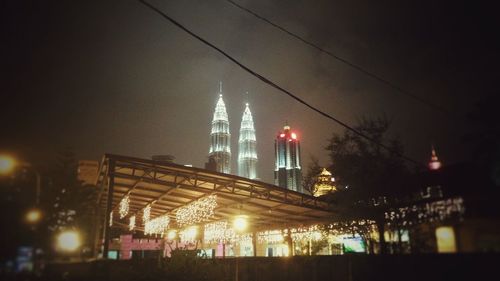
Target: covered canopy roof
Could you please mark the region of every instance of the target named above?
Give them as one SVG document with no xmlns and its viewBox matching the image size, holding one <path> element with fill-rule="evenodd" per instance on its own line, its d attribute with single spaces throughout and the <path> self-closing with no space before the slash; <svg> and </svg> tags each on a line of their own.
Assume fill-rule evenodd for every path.
<svg viewBox="0 0 500 281">
<path fill-rule="evenodd" d="M 214 211 L 214 216 L 203 223 L 221 220 L 230 220 L 238 215 L 247 215 L 254 230 L 266 229 L 332 221 L 335 215 L 332 206 L 328 203 L 312 196 L 296 192 L 269 184 L 232 175 L 214 172 L 203 169 L 191 167 L 171 163 L 107 154 L 103 158 L 99 170 L 97 185 L 100 189 L 98 203 L 104 214 L 109 211 L 107 204 L 110 189 L 112 193 L 111 210 L 117 213 L 120 201 L 128 194 L 130 199 L 128 217 L 135 214 L 137 218 L 141 218 L 143 209 L 149 205 L 151 206 L 151 219 L 165 214 L 169 216 L 172 224 L 176 225 L 175 214 L 178 209 L 202 198 L 212 195 L 217 195 L 217 206 Z M 119 223 L 117 215 L 113 220 Z M 143 225 L 139 219 L 137 226 Z M 124 220 L 122 226 L 129 222 Z"/>
</svg>

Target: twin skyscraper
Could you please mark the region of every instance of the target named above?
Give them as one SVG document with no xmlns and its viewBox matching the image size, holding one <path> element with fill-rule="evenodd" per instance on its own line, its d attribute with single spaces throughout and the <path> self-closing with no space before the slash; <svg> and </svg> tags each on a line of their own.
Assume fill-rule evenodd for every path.
<svg viewBox="0 0 500 281">
<path fill-rule="evenodd" d="M 300 143 L 295 132 L 291 131 L 290 127 L 286 125 L 283 130 L 278 135 L 275 141 L 275 159 L 274 184 L 281 187 L 300 192 L 304 192 L 302 189 L 302 177 L 300 160 Z M 219 92 L 219 97 L 215 109 L 213 117 L 210 138 L 209 160 L 205 167 L 207 169 L 227 174 L 231 174 L 231 147 L 229 121 L 227 112 L 222 93 L 222 86 L 220 83 Z M 246 104 L 242 116 L 239 134 L 238 149 L 238 175 L 250 179 L 257 179 L 257 162 L 256 137 L 253 119 L 248 102 Z"/>
<path fill-rule="evenodd" d="M 205 168 L 228 174 L 231 173 L 231 156 L 230 139 L 229 120 L 222 94 L 222 84 L 220 84 L 219 91 L 219 98 L 217 102 L 212 122 L 212 127 L 210 137 L 211 139 L 209 153 L 209 161 Z M 254 125 L 252 115 L 248 103 L 246 103 L 240 127 L 238 158 L 238 175 L 245 178 L 253 179 L 257 179 L 257 163 L 256 138 Z"/>
</svg>

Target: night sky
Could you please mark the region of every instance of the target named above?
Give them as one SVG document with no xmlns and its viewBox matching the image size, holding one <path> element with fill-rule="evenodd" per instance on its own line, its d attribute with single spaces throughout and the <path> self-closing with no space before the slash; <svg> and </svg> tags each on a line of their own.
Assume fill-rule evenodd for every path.
<svg viewBox="0 0 500 281">
<path fill-rule="evenodd" d="M 256 127 L 260 178 L 272 183 L 274 164 L 274 139 L 286 120 L 301 138 L 303 166 L 307 166 L 311 155 L 320 159 L 321 164 L 327 164 L 328 157 L 324 149 L 332 132 L 342 132 L 343 128 L 266 85 L 136 1 L 4 1 L 1 10 L 1 117 L 2 122 L 0 150 L 12 152 L 27 160 L 41 162 L 56 151 L 66 147 L 72 148 L 80 159 L 99 159 L 106 152 L 148 158 L 155 154 L 170 154 L 176 156 L 176 162 L 201 167 L 207 159 L 211 119 L 217 98 L 218 83 L 222 80 L 224 97 L 230 120 L 234 173 L 236 169 L 238 131 L 245 102 L 249 100 Z M 391 133 L 403 141 L 407 155 L 425 164 L 430 156 L 430 146 L 433 142 L 443 163 L 452 163 L 468 159 L 471 150 L 462 141 L 462 135 L 471 129 L 465 115 L 473 109 L 475 103 L 488 95 L 498 93 L 500 50 L 497 15 L 492 7 L 469 1 L 236 1 L 265 17 L 336 54 L 447 110 L 443 113 L 418 102 L 283 33 L 223 0 L 203 1 L 167 1 L 149 0 L 170 16 L 250 67 L 315 106 L 349 124 L 355 124 L 358 117 L 386 115 L 393 121 Z"/>
</svg>

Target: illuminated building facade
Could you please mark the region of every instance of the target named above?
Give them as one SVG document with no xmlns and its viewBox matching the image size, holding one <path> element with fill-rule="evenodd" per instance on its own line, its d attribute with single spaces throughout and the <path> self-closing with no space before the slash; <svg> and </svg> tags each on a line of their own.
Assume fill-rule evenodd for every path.
<svg viewBox="0 0 500 281">
<path fill-rule="evenodd" d="M 296 133 L 292 132 L 289 126 L 285 125 L 283 131 L 279 133 L 275 141 L 275 170 L 274 175 L 275 181 L 275 185 L 299 192 L 303 192 L 302 187 L 302 175 L 301 166 L 300 147 L 300 143 L 297 137 Z"/>
<path fill-rule="evenodd" d="M 317 197 L 331 193 L 337 191 L 337 189 L 334 184 L 335 184 L 335 180 L 331 173 L 325 168 L 324 167 L 322 171 L 317 177 L 316 182 L 313 189 L 313 196 Z"/>
<path fill-rule="evenodd" d="M 253 120 L 251 112 L 249 108 L 249 104 L 247 102 L 242 118 L 240 129 L 239 140 L 238 163 L 238 176 L 245 177 L 251 179 L 257 179 L 257 160 L 258 162 L 256 147 L 256 138 Z"/>
<path fill-rule="evenodd" d="M 211 142 L 209 152 L 209 162 L 215 162 L 215 171 L 228 174 L 231 172 L 231 157 L 230 138 L 228 114 L 222 96 L 222 84 L 220 84 L 219 91 L 219 98 L 217 102 L 212 122 L 212 127 L 210 136 Z"/>
</svg>

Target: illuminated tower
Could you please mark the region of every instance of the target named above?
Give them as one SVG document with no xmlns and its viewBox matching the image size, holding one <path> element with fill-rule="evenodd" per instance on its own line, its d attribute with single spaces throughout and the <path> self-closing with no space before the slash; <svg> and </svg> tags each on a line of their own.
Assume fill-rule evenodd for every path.
<svg viewBox="0 0 500 281">
<path fill-rule="evenodd" d="M 257 170 L 256 172 L 258 157 L 257 159 L 256 144 L 256 138 L 253 120 L 251 112 L 249 108 L 249 104 L 246 102 L 246 107 L 243 114 L 240 129 L 239 140 L 238 163 L 238 176 L 245 177 L 251 179 L 257 178 Z"/>
<path fill-rule="evenodd" d="M 209 162 L 215 162 L 215 171 L 229 174 L 231 171 L 231 161 L 230 138 L 228 115 L 226 109 L 222 96 L 222 83 L 220 83 L 219 92 L 219 98 L 217 102 L 212 122 L 212 127 L 210 137 L 211 141 L 209 153 Z"/>
<path fill-rule="evenodd" d="M 322 172 L 317 176 L 316 181 L 316 182 L 313 187 L 313 196 L 317 197 L 321 196 L 337 191 L 337 189 L 335 185 L 335 180 L 331 173 L 325 168 L 323 168 Z"/>
<path fill-rule="evenodd" d="M 290 131 L 290 126 L 286 125 L 283 132 L 280 132 L 275 141 L 275 170 L 274 175 L 275 181 L 275 185 L 295 191 L 302 192 L 302 177 L 300 160 L 300 143 L 295 132 Z"/>
<path fill-rule="evenodd" d="M 428 164 L 429 169 L 432 170 L 436 170 L 440 169 L 442 164 L 441 163 L 438 159 L 436 152 L 434 148 L 434 146 L 432 146 L 431 159 L 429 163 Z"/>
</svg>

